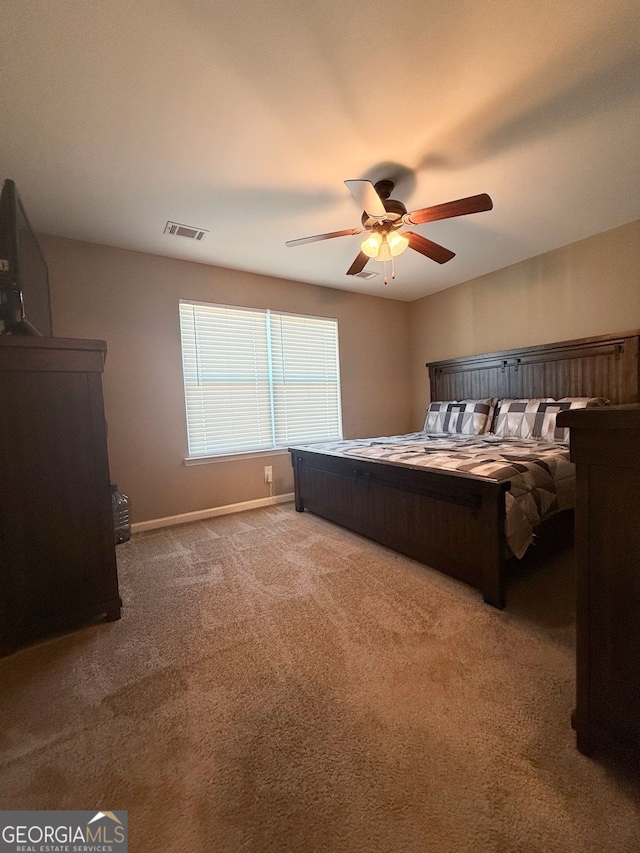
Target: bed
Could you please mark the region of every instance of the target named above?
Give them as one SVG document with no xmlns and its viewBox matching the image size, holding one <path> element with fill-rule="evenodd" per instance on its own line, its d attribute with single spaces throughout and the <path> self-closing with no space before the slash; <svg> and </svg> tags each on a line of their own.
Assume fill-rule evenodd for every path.
<svg viewBox="0 0 640 853">
<path fill-rule="evenodd" d="M 512 471 L 501 477 L 500 464 L 489 477 L 453 465 L 444 471 L 425 462 L 424 447 L 446 452 L 442 441 L 469 441 L 470 436 L 459 439 L 422 432 L 404 436 L 405 446 L 398 450 L 396 436 L 290 448 L 294 475 L 295 509 L 300 512 L 308 510 L 480 589 L 485 602 L 501 609 L 505 606 L 508 569 L 520 548 L 508 545 L 507 506 L 519 488 Z M 601 336 L 449 360 L 428 364 L 432 401 L 440 400 L 605 398 L 613 404 L 638 402 L 638 365 L 639 331 Z M 569 515 L 570 491 L 567 481 L 555 489 L 557 502 L 535 522 L 536 534 L 544 530 L 547 520 Z M 512 445 L 506 455 L 534 455 L 530 448 Z M 559 482 L 565 479 L 565 463 L 558 462 Z M 558 458 L 567 456 L 566 447 L 558 449 Z M 486 436 L 485 445 L 497 439 Z M 499 451 L 493 446 L 490 452 L 495 456 Z M 459 458 L 460 445 L 453 455 Z"/>
</svg>

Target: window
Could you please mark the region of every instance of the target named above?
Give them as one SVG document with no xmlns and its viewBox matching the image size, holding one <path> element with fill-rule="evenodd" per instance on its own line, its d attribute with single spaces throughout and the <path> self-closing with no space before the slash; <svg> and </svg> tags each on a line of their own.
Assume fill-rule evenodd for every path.
<svg viewBox="0 0 640 853">
<path fill-rule="evenodd" d="M 295 443 L 342 438 L 337 320 L 251 309 L 180 301 L 180 316 L 189 457 L 222 455 L 282 448 Z"/>
</svg>

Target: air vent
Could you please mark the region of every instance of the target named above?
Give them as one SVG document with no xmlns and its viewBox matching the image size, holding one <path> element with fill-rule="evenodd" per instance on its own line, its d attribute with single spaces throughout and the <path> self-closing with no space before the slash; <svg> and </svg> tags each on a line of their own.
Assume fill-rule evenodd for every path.
<svg viewBox="0 0 640 853">
<path fill-rule="evenodd" d="M 174 222 L 168 221 L 163 232 L 167 234 L 184 237 L 195 240 L 202 241 L 209 232 L 208 230 L 197 228 Z"/>
<path fill-rule="evenodd" d="M 360 273 L 356 273 L 354 277 L 359 277 L 366 280 L 370 279 L 379 275 L 380 274 L 376 272 L 366 271 L 361 271 Z"/>
</svg>

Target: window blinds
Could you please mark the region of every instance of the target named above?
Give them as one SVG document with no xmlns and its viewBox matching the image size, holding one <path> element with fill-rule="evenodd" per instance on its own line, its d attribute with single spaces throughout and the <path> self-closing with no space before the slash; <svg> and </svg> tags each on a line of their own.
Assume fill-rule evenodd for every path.
<svg viewBox="0 0 640 853">
<path fill-rule="evenodd" d="M 338 333 L 336 320 L 266 311 L 180 301 L 180 316 L 189 452 L 190 457 L 228 454 L 272 449 L 296 443 L 340 438 L 342 434 L 339 377 Z"/>
</svg>

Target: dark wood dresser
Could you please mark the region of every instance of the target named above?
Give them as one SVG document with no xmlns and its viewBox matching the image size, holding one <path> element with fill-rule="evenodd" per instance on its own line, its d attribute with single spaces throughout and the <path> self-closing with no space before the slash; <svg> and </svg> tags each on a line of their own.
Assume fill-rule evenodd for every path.
<svg viewBox="0 0 640 853">
<path fill-rule="evenodd" d="M 105 342 L 74 339 L 0 336 L 0 654 L 6 654 L 21 646 L 56 631 L 102 615 L 111 620 L 119 618 L 120 612 L 102 384 L 102 374 L 106 350 Z"/>
<path fill-rule="evenodd" d="M 577 477 L 576 532 L 577 586 L 577 698 L 574 719 L 578 749 L 587 755 L 600 748 L 625 752 L 634 758 L 640 757 L 640 405 L 629 405 L 569 411 L 558 414 L 557 425 L 570 427 L 571 460 L 576 463 Z"/>
</svg>

